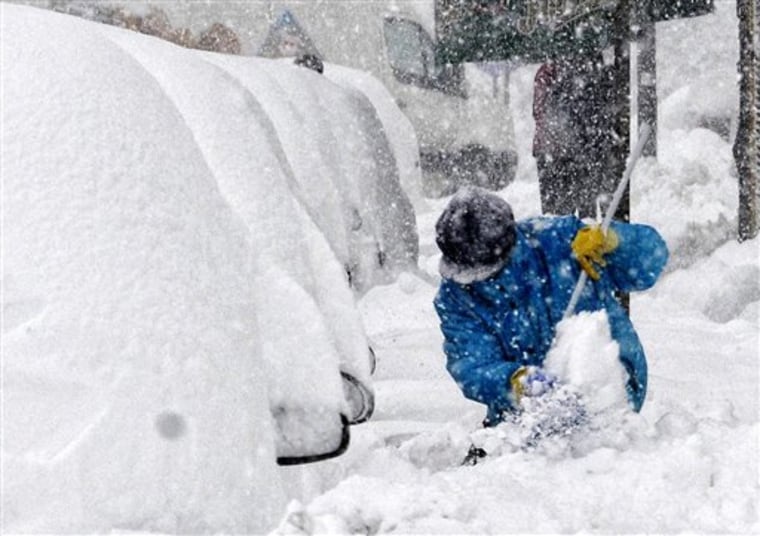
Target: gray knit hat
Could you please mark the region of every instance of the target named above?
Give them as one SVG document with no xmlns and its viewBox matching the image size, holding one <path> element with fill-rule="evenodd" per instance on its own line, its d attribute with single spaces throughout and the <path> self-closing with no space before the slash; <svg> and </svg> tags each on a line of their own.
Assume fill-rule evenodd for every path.
<svg viewBox="0 0 760 536">
<path fill-rule="evenodd" d="M 516 241 L 516 231 L 514 217 L 510 206 L 506 201 L 483 188 L 469 186 L 461 189 L 454 195 L 436 223 L 436 242 L 443 255 L 440 262 L 439 269 L 442 276 L 464 284 L 484 279 L 494 274 L 504 266 Z"/>
</svg>

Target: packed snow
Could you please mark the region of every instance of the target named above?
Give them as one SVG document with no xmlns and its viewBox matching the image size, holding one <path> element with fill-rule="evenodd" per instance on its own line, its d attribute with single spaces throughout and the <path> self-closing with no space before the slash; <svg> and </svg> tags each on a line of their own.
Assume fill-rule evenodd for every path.
<svg viewBox="0 0 760 536">
<path fill-rule="evenodd" d="M 570 316 L 558 324 L 555 342 L 548 354 L 545 363 L 546 370 L 567 384 L 574 387 L 583 397 L 590 412 L 602 412 L 617 408 L 626 408 L 627 402 L 625 387 L 628 375 L 619 359 L 619 345 L 612 339 L 606 313 L 602 311 L 594 313 L 585 312 Z"/>
<path fill-rule="evenodd" d="M 735 66 L 736 51 L 726 45 L 735 30 L 734 3 L 718 1 L 716 15 L 661 25 L 663 88 L 658 159 L 643 158 L 632 177 L 632 218 L 658 227 L 673 253 L 667 271 L 652 290 L 632 296 L 632 317 L 649 359 L 649 394 L 640 415 L 622 405 L 615 347 L 601 314 L 572 316 L 560 331 L 550 363 L 554 372 L 573 388 L 597 397 L 590 419 L 563 435 L 530 438 L 530 422 L 481 429 L 484 407 L 464 399 L 446 371 L 433 299 L 438 258 L 432 228 L 448 199 L 413 199 L 419 236 L 419 273 L 402 272 L 392 284 L 374 284 L 353 303 L 339 283 L 340 253 L 306 210 L 274 179 L 259 187 L 236 176 L 247 159 L 240 125 L 209 132 L 191 128 L 202 112 L 185 102 L 183 118 L 157 105 L 179 87 L 168 80 L 172 72 L 200 68 L 157 41 L 116 32 L 103 64 L 75 63 L 84 47 L 104 44 L 77 22 L 75 37 L 60 17 L 48 28 L 44 16 L 3 6 L 3 70 L 20 57 L 36 59 L 13 72 L 23 83 L 3 85 L 3 531 L 263 532 L 307 534 L 671 533 L 758 533 L 760 421 L 760 264 L 758 239 L 737 243 L 737 179 L 731 163 L 731 139 L 704 127 L 698 107 L 684 105 L 685 88 L 725 95 L 725 85 L 710 82 Z M 352 349 L 365 343 L 365 333 L 377 356 L 375 414 L 368 422 L 353 427 L 350 448 L 336 459 L 288 469 L 275 466 L 265 394 L 240 378 L 258 376 L 271 360 L 252 350 L 260 336 L 272 348 L 315 357 L 298 363 L 308 369 L 274 372 L 292 376 L 274 391 L 334 403 L 332 378 L 318 369 L 326 362 L 333 371 L 342 356 L 336 338 Z M 530 151 L 530 84 L 535 66 L 512 72 L 512 103 L 521 165 L 516 181 L 500 192 L 520 219 L 539 213 L 538 189 Z M 39 106 L 58 86 L 45 84 L 49 72 L 72 70 L 89 75 L 101 68 L 112 75 L 97 92 L 71 94 L 87 113 L 71 118 L 71 109 Z M 129 83 L 124 53 L 153 63 L 152 48 L 171 51 L 175 71 L 152 67 L 155 78 L 113 102 L 117 87 Z M 42 34 L 71 48 L 8 52 L 9 34 L 31 42 Z M 273 228 L 252 232 L 258 209 L 283 212 Z M 10 180 L 5 173 L 7 162 L 26 162 L 29 185 Z M 279 170 L 270 130 L 259 133 L 264 158 Z M 476 466 L 460 465 L 473 443 L 489 452 Z M 321 177 L 346 168 L 320 155 Z M 715 47 L 692 62 L 683 47 Z M 292 303 L 308 303 L 315 314 L 296 318 Z M 678 38 L 698 24 L 699 44 Z M 102 151 L 104 127 L 112 133 L 113 149 Z M 275 262 L 254 263 L 258 246 Z M 234 87 L 224 96 L 240 106 L 241 93 Z M 295 117 L 269 108 L 275 122 Z M 351 96 L 328 110 L 351 109 Z M 265 320 L 252 326 L 249 319 L 265 310 Z M 139 136 L 130 135 L 130 120 L 140 124 Z M 60 175 L 60 161 L 76 166 Z M 248 450 L 253 435 L 261 448 Z M 195 143 L 209 151 L 200 159 Z M 39 158 L 23 155 L 32 146 Z M 308 331 L 307 349 L 298 341 Z M 229 61 L 214 58 L 214 69 Z"/>
</svg>

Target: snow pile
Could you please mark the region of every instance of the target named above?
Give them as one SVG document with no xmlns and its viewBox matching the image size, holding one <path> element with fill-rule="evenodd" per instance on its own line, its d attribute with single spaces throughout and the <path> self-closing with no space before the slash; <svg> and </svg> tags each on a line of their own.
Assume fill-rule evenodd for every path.
<svg viewBox="0 0 760 536">
<path fill-rule="evenodd" d="M 732 0 L 714 1 L 714 14 L 688 19 L 678 19 L 657 24 L 657 90 L 661 105 L 659 117 L 660 126 L 668 131 L 689 130 L 708 127 L 716 130 L 727 140 L 732 137 L 738 115 L 738 105 L 737 64 L 739 52 L 738 24 L 736 12 L 736 2 Z"/>
<path fill-rule="evenodd" d="M 608 533 L 635 532 L 711 532 L 748 533 L 757 523 L 757 488 L 753 473 L 740 464 L 753 459 L 755 448 L 743 437 L 757 432 L 729 420 L 692 422 L 691 428 L 678 425 L 679 417 L 675 416 L 654 426 L 634 420 L 610 433 L 598 433 L 570 452 L 561 441 L 543 443 L 541 449 L 509 450 L 487 457 L 475 466 L 459 466 L 467 446 L 465 430 L 451 430 L 435 435 L 427 432 L 397 448 L 384 446 L 381 440 L 362 448 L 370 448 L 371 455 L 353 459 L 342 478 L 332 489 L 311 501 L 307 508 L 294 501 L 276 534 L 299 533 L 304 526 L 312 534 L 398 533 L 402 534 L 567 533 L 597 531 Z M 449 465 L 420 463 L 425 448 L 433 459 L 447 461 Z"/>
<path fill-rule="evenodd" d="M 627 373 L 619 359 L 619 344 L 611 337 L 607 315 L 605 311 L 584 312 L 568 317 L 558 324 L 554 343 L 547 356 L 544 366 L 546 370 L 559 378 L 560 382 L 573 387 L 580 395 L 587 410 L 593 414 L 627 407 L 627 398 L 625 388 Z"/>
<path fill-rule="evenodd" d="M 672 258 L 667 269 L 688 266 L 714 250 L 733 236 L 737 227 L 738 199 L 738 187 L 730 144 L 713 131 L 699 128 L 688 131 L 664 131 L 660 134 L 661 154 L 657 160 L 650 158 L 642 159 L 632 176 L 633 188 L 631 193 L 632 217 L 657 228 L 668 243 Z M 711 151 L 705 151 L 702 147 L 711 147 Z"/>
<path fill-rule="evenodd" d="M 734 236 L 737 227 L 738 189 L 731 145 L 735 134 L 739 98 L 737 81 L 738 41 L 738 26 L 735 1 L 715 2 L 715 13 L 707 16 L 669 21 L 657 25 L 657 60 L 659 109 L 658 159 L 642 159 L 632 178 L 631 201 L 633 219 L 654 225 L 665 238 L 671 251 L 670 269 L 687 266 L 711 252 Z"/>
<path fill-rule="evenodd" d="M 760 302 L 760 270 L 759 255 L 754 241 L 744 245 L 732 240 L 723 244 L 710 256 L 701 258 L 693 264 L 700 275 L 696 286 L 692 273 L 679 271 L 674 273 L 653 290 L 653 295 L 670 296 L 669 307 L 675 309 L 686 308 L 701 314 L 708 320 L 721 324 L 726 324 L 733 321 L 754 322 L 758 317 L 758 306 Z"/>
<path fill-rule="evenodd" d="M 631 418 L 625 386 L 627 374 L 619 359 L 619 345 L 611 337 L 606 311 L 583 312 L 565 319 L 558 325 L 556 338 L 544 364 L 545 370 L 556 378 L 553 389 L 539 396 L 526 396 L 521 399 L 519 412 L 508 415 L 505 422 L 496 427 L 480 430 L 471 434 L 470 439 L 474 446 L 482 449 L 490 456 L 499 456 L 511 451 L 537 448 L 544 452 L 556 454 L 561 451 L 571 452 L 576 456 L 586 452 L 591 446 L 598 447 L 599 440 L 606 441 L 612 431 L 630 425 Z"/>
</svg>

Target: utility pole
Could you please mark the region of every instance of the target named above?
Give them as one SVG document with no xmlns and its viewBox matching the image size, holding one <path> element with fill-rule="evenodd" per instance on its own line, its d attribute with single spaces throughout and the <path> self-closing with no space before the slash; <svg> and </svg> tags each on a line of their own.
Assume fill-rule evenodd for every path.
<svg viewBox="0 0 760 536">
<path fill-rule="evenodd" d="M 606 176 L 615 181 L 624 175 L 627 160 L 630 150 L 631 95 L 630 72 L 630 44 L 632 15 L 629 0 L 620 0 L 614 12 L 613 21 L 612 45 L 614 52 L 614 58 L 612 78 L 613 86 L 612 102 L 613 106 L 611 123 L 614 132 L 613 156 Z M 614 219 L 624 221 L 630 221 L 630 183 L 627 183 L 619 204 L 614 213 Z M 630 313 L 630 295 L 626 292 L 618 292 L 615 296 L 626 311 Z M 615 184 L 605 185 L 605 191 L 612 192 L 616 190 Z"/>
<path fill-rule="evenodd" d="M 614 50 L 612 110 L 610 112 L 614 120 L 612 121 L 615 139 L 613 150 L 614 153 L 608 175 L 614 182 L 605 191 L 615 191 L 616 181 L 623 175 L 630 149 L 630 119 L 631 115 L 630 74 L 630 55 L 631 15 L 630 0 L 620 0 L 615 10 L 612 37 L 612 45 Z M 630 189 L 628 186 L 615 213 L 615 219 L 629 221 L 630 217 Z"/>
<path fill-rule="evenodd" d="M 657 96 L 656 40 L 656 34 L 655 23 L 647 9 L 638 9 L 636 24 L 638 28 L 637 41 L 637 69 L 638 91 L 637 100 L 638 116 L 638 125 L 647 124 L 653 129 L 645 145 L 642 156 L 657 157 L 657 113 L 658 109 Z"/>
<path fill-rule="evenodd" d="M 758 19 L 758 7 L 757 0 L 737 0 L 737 13 L 739 21 L 740 58 L 738 65 L 740 80 L 740 107 L 738 131 L 733 147 L 733 151 L 739 178 L 739 221 L 738 237 L 741 242 L 753 238 L 758 234 L 758 180 L 760 173 L 760 122 L 758 117 L 760 113 L 760 53 L 757 48 L 760 37 L 760 23 Z"/>
</svg>

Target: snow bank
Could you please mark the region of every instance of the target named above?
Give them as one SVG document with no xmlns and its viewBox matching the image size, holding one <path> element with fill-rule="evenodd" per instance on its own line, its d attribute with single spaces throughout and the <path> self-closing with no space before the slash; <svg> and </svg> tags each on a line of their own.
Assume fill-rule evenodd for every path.
<svg viewBox="0 0 760 536">
<path fill-rule="evenodd" d="M 694 18 L 657 23 L 657 56 L 659 109 L 658 126 L 658 160 L 642 159 L 631 179 L 632 218 L 654 225 L 665 238 L 671 251 L 670 270 L 689 265 L 715 249 L 737 233 L 738 183 L 732 152 L 732 146 L 738 111 L 737 63 L 738 59 L 738 26 L 735 1 L 715 2 L 715 13 Z"/>
<path fill-rule="evenodd" d="M 738 115 L 738 103 L 737 66 L 739 45 L 736 1 L 721 0 L 714 3 L 714 12 L 708 15 L 686 19 L 678 19 L 657 24 L 657 49 L 658 94 L 661 104 L 659 121 L 662 129 L 673 130 L 710 127 L 721 133 L 726 140 L 732 137 Z"/>
<path fill-rule="evenodd" d="M 377 446 L 372 456 L 364 458 L 351 469 L 350 476 L 304 508 L 294 503 L 276 533 L 293 533 L 295 527 L 312 527 L 312 533 L 353 534 L 366 532 L 407 534 L 570 533 L 599 531 L 604 533 L 695 532 L 747 533 L 757 517 L 755 473 L 722 459 L 745 460 L 752 456 L 751 444 L 741 437 L 757 433 L 751 427 L 720 422 L 700 422 L 690 431 L 627 425 L 628 430 L 570 457 L 563 451 L 553 455 L 551 450 L 508 452 L 477 465 L 461 467 L 453 463 L 444 469 L 435 470 L 415 464 L 401 449 Z M 454 432 L 437 443 L 435 452 L 449 448 L 461 454 L 463 445 Z"/>
<path fill-rule="evenodd" d="M 671 296 L 669 306 L 680 309 L 686 308 L 702 314 L 705 319 L 722 324 L 738 321 L 752 322 L 757 319 L 758 307 L 760 300 L 760 270 L 757 238 L 749 242 L 741 244 L 735 241 L 724 242 L 711 256 L 701 258 L 693 264 L 694 270 L 699 273 L 699 286 L 695 288 L 695 281 L 692 273 L 676 271 L 651 292 L 653 296 Z"/>
<path fill-rule="evenodd" d="M 672 255 L 667 270 L 688 266 L 713 251 L 727 240 L 736 236 L 738 207 L 738 182 L 730 144 L 714 132 L 703 128 L 689 130 L 660 131 L 658 159 L 643 158 L 632 175 L 631 206 L 632 219 L 657 227 L 667 243 Z"/>
</svg>

